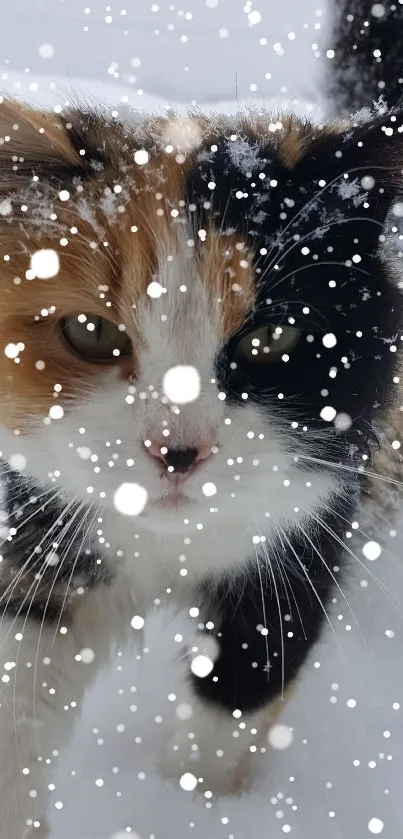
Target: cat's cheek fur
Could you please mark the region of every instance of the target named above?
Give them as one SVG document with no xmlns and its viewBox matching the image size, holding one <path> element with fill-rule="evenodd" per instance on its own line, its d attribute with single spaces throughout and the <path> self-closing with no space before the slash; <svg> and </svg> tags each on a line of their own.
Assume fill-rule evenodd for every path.
<svg viewBox="0 0 403 839">
<path fill-rule="evenodd" d="M 257 407 L 251 403 L 240 406 L 227 405 L 225 415 L 231 422 L 225 425 L 222 420 L 222 403 L 218 400 L 216 387 L 202 394 L 196 403 L 183 406 L 176 428 L 178 436 L 185 434 L 190 443 L 202 438 L 214 428 L 218 451 L 195 474 L 187 479 L 185 488 L 191 502 L 176 511 L 162 506 L 158 503 L 168 489 L 168 483 L 145 449 L 143 441 L 147 435 L 147 408 L 125 404 L 126 387 L 109 375 L 105 385 L 94 393 L 90 404 L 77 404 L 49 426 L 39 426 L 35 433 L 17 438 L 0 428 L 0 446 L 6 459 L 21 453 L 27 461 L 27 471 L 48 486 L 50 476 L 54 476 L 54 486 L 69 496 L 95 503 L 101 501 L 105 536 L 112 547 L 107 560 L 113 571 L 115 551 L 122 550 L 127 561 L 127 569 L 136 567 L 137 582 L 141 585 L 143 576 L 152 566 L 154 556 L 160 556 L 160 538 L 165 537 L 163 563 L 176 569 L 184 535 L 195 534 L 186 560 L 201 574 L 235 569 L 252 550 L 252 537 L 261 534 L 278 536 L 278 527 L 297 523 L 326 504 L 338 485 L 333 475 L 314 471 L 307 472 L 293 461 L 296 451 L 308 455 L 316 453 L 312 440 L 293 441 L 290 435 L 280 434 L 269 407 Z M 134 517 L 121 516 L 114 504 L 114 496 L 119 485 L 134 482 L 147 490 L 148 501 L 141 515 Z M 202 491 L 206 483 L 213 484 L 217 492 L 208 498 Z M 147 554 L 147 562 L 134 562 L 134 550 Z M 152 410 L 155 415 L 160 408 L 153 399 Z M 133 539 L 135 532 L 141 538 L 134 548 Z M 120 442 L 116 445 L 117 427 Z M 115 406 L 111 416 L 110 404 Z M 90 453 L 98 459 L 90 460 Z M 226 538 L 221 537 L 226 527 Z"/>
</svg>

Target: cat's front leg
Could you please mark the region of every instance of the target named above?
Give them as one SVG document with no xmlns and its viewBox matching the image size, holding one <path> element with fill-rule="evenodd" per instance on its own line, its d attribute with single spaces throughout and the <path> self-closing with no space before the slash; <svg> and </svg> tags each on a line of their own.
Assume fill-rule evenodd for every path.
<svg viewBox="0 0 403 839">
<path fill-rule="evenodd" d="M 200 609 L 206 628 L 213 627 L 201 637 L 198 651 L 189 654 L 191 672 L 190 679 L 194 694 L 189 700 L 186 720 L 179 720 L 171 739 L 165 759 L 166 774 L 179 776 L 190 772 L 203 787 L 219 794 L 239 792 L 250 784 L 254 766 L 258 769 L 261 747 L 269 748 L 268 733 L 292 692 L 298 672 L 319 635 L 333 583 L 333 577 L 328 565 L 322 561 L 322 555 L 328 556 L 330 568 L 333 545 L 321 543 L 316 554 L 312 540 L 306 542 L 294 535 L 289 541 L 291 555 L 297 557 L 306 572 L 288 580 L 287 587 L 280 576 L 274 578 L 266 556 L 258 557 L 237 579 L 233 577 L 219 585 L 205 585 L 202 597 L 204 604 Z"/>
<path fill-rule="evenodd" d="M 119 634 L 122 627 L 114 625 L 125 612 L 130 621 L 130 595 L 123 585 L 123 594 L 116 591 L 117 586 L 101 586 L 78 599 L 80 604 L 67 610 L 60 624 L 57 619 L 47 618 L 30 616 L 13 618 L 5 614 L 0 625 L 0 671 L 1 675 L 0 738 L 0 839 L 24 839 L 31 836 L 45 839 L 47 833 L 45 820 L 47 789 L 53 778 L 55 759 L 70 737 L 85 688 L 100 666 L 108 657 L 111 633 Z"/>
<path fill-rule="evenodd" d="M 249 789 L 254 775 L 253 768 L 258 766 L 262 748 L 268 750 L 267 734 L 281 713 L 292 690 L 292 685 L 283 697 L 276 699 L 254 712 L 241 714 L 240 709 L 230 711 L 199 699 L 196 694 L 179 707 L 185 709 L 187 719 L 178 721 L 165 749 L 161 767 L 164 775 L 179 783 L 184 789 L 210 791 L 216 795 L 239 794 Z"/>
</svg>

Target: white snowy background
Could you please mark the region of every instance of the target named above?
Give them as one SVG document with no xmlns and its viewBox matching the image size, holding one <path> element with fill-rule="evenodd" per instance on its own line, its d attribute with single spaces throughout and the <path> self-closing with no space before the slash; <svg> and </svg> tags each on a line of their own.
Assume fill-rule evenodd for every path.
<svg viewBox="0 0 403 839">
<path fill-rule="evenodd" d="M 120 830 L 141 839 L 275 839 L 289 835 L 293 839 L 367 839 L 380 832 L 383 839 L 397 839 L 403 835 L 403 660 L 401 642 L 403 631 L 403 573 L 398 522 L 395 526 L 392 506 L 385 497 L 385 514 L 372 522 L 362 522 L 350 541 L 358 559 L 351 558 L 352 573 L 345 600 L 337 591 L 331 613 L 331 622 L 306 667 L 296 695 L 286 709 L 283 722 L 292 728 L 293 739 L 289 749 L 267 753 L 252 793 L 240 799 L 209 800 L 162 780 L 155 771 L 156 758 L 166 726 L 173 720 L 177 706 L 187 698 L 183 668 L 174 637 L 181 629 L 178 620 L 159 614 L 147 621 L 145 639 L 138 649 L 119 653 L 88 695 L 74 741 L 61 758 L 50 779 L 54 785 L 50 807 L 51 839 L 108 839 Z M 123 104 L 163 111 L 166 105 L 195 103 L 233 111 L 246 101 L 274 107 L 287 102 L 300 111 L 318 113 L 329 108 L 319 92 L 325 57 L 322 47 L 328 9 L 320 0 L 256 0 L 256 6 L 243 0 L 179 0 L 179 5 L 162 0 L 126 0 L 108 6 L 97 0 L 0 0 L 0 84 L 4 91 L 44 106 L 67 100 L 77 91 L 84 99 L 101 100 L 118 109 Z M 369 562 L 361 551 L 370 528 L 383 549 L 379 559 Z"/>
</svg>

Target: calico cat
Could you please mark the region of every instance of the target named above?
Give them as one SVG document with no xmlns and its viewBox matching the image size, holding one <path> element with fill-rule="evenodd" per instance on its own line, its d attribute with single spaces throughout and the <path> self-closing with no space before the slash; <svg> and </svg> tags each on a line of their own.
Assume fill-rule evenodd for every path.
<svg viewBox="0 0 403 839">
<path fill-rule="evenodd" d="M 343 550 L 345 533 L 362 497 L 365 474 L 399 396 L 400 327 L 403 315 L 400 263 L 401 173 L 403 166 L 403 115 L 398 109 L 341 124 L 311 125 L 290 116 L 132 118 L 75 109 L 45 114 L 6 100 L 0 103 L 1 242 L 0 361 L 2 480 L 1 638 L 0 789 L 2 839 L 44 835 L 46 759 L 68 739 L 85 688 L 110 655 L 111 644 L 138 633 L 155 602 L 172 602 L 197 611 L 202 629 L 188 657 L 193 694 L 191 719 L 181 723 L 165 748 L 164 770 L 179 777 L 189 770 L 217 793 L 241 789 L 249 773 L 246 764 L 281 708 L 322 629 L 334 587 L 342 585 L 354 559 Z M 193 758 L 189 756 L 189 732 L 193 732 Z"/>
</svg>

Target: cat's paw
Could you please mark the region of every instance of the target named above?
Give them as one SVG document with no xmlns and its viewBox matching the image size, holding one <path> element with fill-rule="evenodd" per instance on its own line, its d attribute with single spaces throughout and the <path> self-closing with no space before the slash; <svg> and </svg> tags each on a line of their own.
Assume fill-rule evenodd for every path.
<svg viewBox="0 0 403 839">
<path fill-rule="evenodd" d="M 204 704 L 194 698 L 191 703 L 192 716 L 186 720 L 179 720 L 164 749 L 160 762 L 160 771 L 164 776 L 174 780 L 185 788 L 211 792 L 215 795 L 239 795 L 249 789 L 253 781 L 254 771 L 258 768 L 259 760 L 258 744 L 267 731 L 266 722 L 263 734 L 261 714 L 252 715 L 245 721 L 226 712 Z"/>
</svg>

